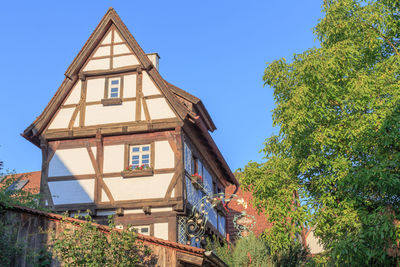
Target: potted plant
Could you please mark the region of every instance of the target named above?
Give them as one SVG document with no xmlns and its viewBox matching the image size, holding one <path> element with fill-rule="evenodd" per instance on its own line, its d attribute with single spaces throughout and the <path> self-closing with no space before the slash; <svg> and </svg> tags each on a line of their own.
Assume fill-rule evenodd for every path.
<svg viewBox="0 0 400 267">
<path fill-rule="evenodd" d="M 191 175 L 191 181 L 193 185 L 196 189 L 201 189 L 203 185 L 203 177 L 197 173 L 195 173 Z"/>
<path fill-rule="evenodd" d="M 147 165 L 138 165 L 136 166 L 130 165 L 124 169 L 121 173 L 122 177 L 126 178 L 135 177 L 148 176 L 152 176 L 153 174 L 153 169 L 151 168 Z"/>
</svg>

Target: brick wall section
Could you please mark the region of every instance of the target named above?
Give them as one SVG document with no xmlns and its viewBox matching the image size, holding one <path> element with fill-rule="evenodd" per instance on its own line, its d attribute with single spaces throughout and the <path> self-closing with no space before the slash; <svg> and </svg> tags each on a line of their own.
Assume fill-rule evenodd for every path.
<svg viewBox="0 0 400 267">
<path fill-rule="evenodd" d="M 230 240 L 233 241 L 237 238 L 237 230 L 234 226 L 233 220 L 235 216 L 245 211 L 247 214 L 252 215 L 256 218 L 256 223 L 253 229 L 253 233 L 256 235 L 259 235 L 264 232 L 265 229 L 270 227 L 271 223 L 267 221 L 266 215 L 263 213 L 259 214 L 252 204 L 253 198 L 251 192 L 245 192 L 240 187 L 236 194 L 239 198 L 243 198 L 247 205 L 246 210 L 243 205 L 240 204 L 236 201 L 231 201 L 228 206 L 227 231 L 229 235 Z M 236 186 L 232 185 L 226 188 L 226 194 L 233 194 L 235 190 Z"/>
</svg>

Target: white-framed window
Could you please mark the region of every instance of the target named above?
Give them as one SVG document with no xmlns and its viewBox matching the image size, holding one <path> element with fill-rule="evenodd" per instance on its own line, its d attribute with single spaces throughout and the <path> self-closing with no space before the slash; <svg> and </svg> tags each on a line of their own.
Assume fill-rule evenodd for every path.
<svg viewBox="0 0 400 267">
<path fill-rule="evenodd" d="M 150 226 L 148 225 L 144 225 L 146 226 L 133 226 L 128 230 L 135 231 L 137 233 L 150 236 Z"/>
<path fill-rule="evenodd" d="M 109 88 L 108 93 L 108 98 L 118 98 L 120 97 L 121 81 L 120 77 L 115 77 L 113 78 L 109 78 L 109 82 L 108 87 Z"/>
<path fill-rule="evenodd" d="M 129 164 L 134 168 L 139 167 L 143 165 L 149 167 L 150 167 L 151 148 L 150 144 L 145 144 L 147 145 L 131 145 L 130 148 L 130 160 Z"/>
</svg>

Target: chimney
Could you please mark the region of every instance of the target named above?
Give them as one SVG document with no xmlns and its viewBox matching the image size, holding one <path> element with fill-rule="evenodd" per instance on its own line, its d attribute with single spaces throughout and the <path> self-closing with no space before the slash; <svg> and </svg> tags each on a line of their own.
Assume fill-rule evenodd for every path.
<svg viewBox="0 0 400 267">
<path fill-rule="evenodd" d="M 151 53 L 147 54 L 147 56 L 150 60 L 154 66 L 157 70 L 158 72 L 159 68 L 159 61 L 160 57 L 159 57 L 158 53 Z"/>
</svg>

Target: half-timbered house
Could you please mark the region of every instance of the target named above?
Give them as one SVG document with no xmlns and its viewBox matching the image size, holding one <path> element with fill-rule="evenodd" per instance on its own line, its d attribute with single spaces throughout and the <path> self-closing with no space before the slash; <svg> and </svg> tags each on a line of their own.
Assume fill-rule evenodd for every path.
<svg viewBox="0 0 400 267">
<path fill-rule="evenodd" d="M 110 8 L 65 73 L 65 79 L 40 116 L 23 132 L 23 136 L 42 150 L 42 164 L 40 190 L 45 197 L 43 204 L 58 212 L 68 211 L 72 214 L 87 210 L 99 221 L 106 221 L 107 215 L 115 215 L 116 226 L 125 227 L 132 224 L 140 233 L 183 243 L 190 243 L 184 231 L 185 220 L 194 204 L 206 194 L 223 192 L 228 185 L 238 183 L 210 135 L 216 128 L 201 100 L 164 80 L 158 71 L 159 57 L 156 53 L 146 55 L 114 10 Z M 221 237 L 226 235 L 226 215 L 223 209 L 219 210 L 213 209 L 208 216 L 207 231 Z"/>
</svg>

